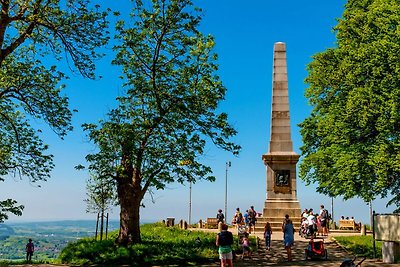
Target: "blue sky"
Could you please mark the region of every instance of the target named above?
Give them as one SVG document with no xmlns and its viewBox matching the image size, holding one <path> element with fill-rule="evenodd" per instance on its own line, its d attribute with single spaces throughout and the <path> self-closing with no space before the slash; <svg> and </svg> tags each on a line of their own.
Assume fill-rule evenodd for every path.
<svg viewBox="0 0 400 267">
<path fill-rule="evenodd" d="M 300 154 L 301 138 L 297 124 L 303 121 L 311 111 L 304 96 L 305 85 L 303 81 L 307 75 L 306 66 L 310 61 L 312 55 L 335 45 L 335 36 L 332 30 L 337 18 L 341 17 L 345 1 L 319 1 L 315 0 L 303 1 L 288 0 L 280 1 L 251 0 L 247 1 L 232 0 L 203 1 L 198 0 L 194 3 L 204 9 L 204 17 L 201 27 L 202 32 L 215 36 L 216 45 L 215 50 L 219 54 L 220 78 L 228 89 L 226 99 L 220 106 L 220 110 L 229 113 L 229 120 L 239 132 L 235 139 L 243 148 L 238 158 L 210 146 L 203 160 L 211 166 L 217 179 L 215 183 L 199 182 L 192 187 L 192 222 L 209 217 L 214 217 L 218 208 L 224 209 L 225 189 L 225 163 L 230 160 L 233 164 L 228 170 L 228 217 L 232 216 L 236 207 L 246 210 L 250 205 L 254 205 L 256 210 L 262 211 L 266 195 L 266 171 L 261 156 L 268 152 L 271 105 L 273 46 L 275 42 L 286 42 L 292 139 L 295 151 Z M 51 131 L 45 131 L 45 140 L 50 146 L 50 151 L 55 157 L 56 166 L 49 181 L 41 184 L 40 189 L 25 179 L 8 179 L 0 188 L 2 199 L 11 197 L 16 199 L 25 206 L 24 216 L 20 217 L 11 216 L 10 221 L 52 220 L 71 219 L 95 219 L 94 214 L 85 214 L 85 189 L 86 173 L 74 170 L 74 166 L 85 163 L 84 156 L 94 150 L 93 145 L 88 143 L 79 125 L 86 122 L 94 122 L 106 117 L 107 112 L 116 105 L 115 97 L 122 92 L 122 83 L 118 78 L 119 70 L 110 64 L 112 53 L 110 44 L 104 51 L 109 55 L 99 62 L 97 74 L 104 77 L 100 80 L 92 81 L 74 76 L 66 83 L 67 87 L 65 93 L 70 97 L 71 108 L 80 110 L 73 118 L 74 130 L 63 140 L 58 139 Z M 153 192 L 154 204 L 150 195 L 146 195 L 144 201 L 145 207 L 141 212 L 141 220 L 160 220 L 169 217 L 188 220 L 189 208 L 189 185 L 171 184 L 166 190 Z M 354 216 L 358 220 L 369 223 L 369 206 L 357 199 L 347 201 L 337 198 L 334 202 L 335 217 L 343 216 Z M 306 186 L 298 177 L 297 181 L 298 197 L 302 209 L 307 208 L 318 209 L 321 203 L 330 209 L 331 200 L 316 193 L 314 186 Z M 377 212 L 390 212 L 392 209 L 385 209 L 386 200 L 376 200 L 372 205 Z M 114 1 L 112 8 L 127 10 L 130 8 L 130 1 Z M 118 210 L 116 207 L 110 216 L 118 219 Z M 39 127 L 46 129 L 46 125 L 39 123 Z"/>
</svg>

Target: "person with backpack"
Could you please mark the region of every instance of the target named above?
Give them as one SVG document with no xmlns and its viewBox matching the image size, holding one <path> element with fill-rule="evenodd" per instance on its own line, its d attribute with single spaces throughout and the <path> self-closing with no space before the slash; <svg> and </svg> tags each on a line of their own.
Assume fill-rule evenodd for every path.
<svg viewBox="0 0 400 267">
<path fill-rule="evenodd" d="M 327 228 L 329 221 L 329 215 L 328 211 L 323 207 L 325 206 L 321 204 L 320 207 L 320 218 L 322 230 L 322 235 L 324 236 L 328 236 L 328 226 Z"/>
<path fill-rule="evenodd" d="M 216 241 L 216 246 L 218 246 L 219 256 L 221 263 L 221 267 L 233 267 L 233 255 L 232 251 L 233 237 L 232 233 L 228 230 L 228 225 L 223 223 L 221 227 L 222 231 L 221 232 L 217 234 Z"/>
<path fill-rule="evenodd" d="M 257 213 L 254 209 L 254 205 L 253 207 L 252 205 L 248 211 L 249 217 L 249 232 L 251 235 L 252 229 L 253 227 L 253 231 L 255 235 L 255 226 L 257 219 L 256 220 Z"/>
<path fill-rule="evenodd" d="M 222 213 L 222 209 L 219 209 L 217 214 L 216 217 L 218 221 L 218 224 L 219 222 L 224 223 L 224 214 Z"/>
<path fill-rule="evenodd" d="M 239 208 L 236 208 L 236 212 L 233 220 L 239 230 L 239 227 L 244 223 L 243 221 L 243 217 L 242 213 L 241 213 Z"/>
</svg>

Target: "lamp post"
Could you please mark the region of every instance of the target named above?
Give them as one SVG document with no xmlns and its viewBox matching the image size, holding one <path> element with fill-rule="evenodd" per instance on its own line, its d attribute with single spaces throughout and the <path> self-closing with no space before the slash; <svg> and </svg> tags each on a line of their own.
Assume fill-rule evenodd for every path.
<svg viewBox="0 0 400 267">
<path fill-rule="evenodd" d="M 227 222 L 227 203 L 228 181 L 227 183 L 228 179 L 228 167 L 231 167 L 231 163 L 232 162 L 228 161 L 226 163 L 225 181 L 225 222 Z"/>
<path fill-rule="evenodd" d="M 191 217 L 192 209 L 192 179 L 190 179 L 189 190 L 189 218 L 188 222 L 189 220 L 189 225 L 191 225 L 191 219 L 192 215 Z"/>
<path fill-rule="evenodd" d="M 331 211 L 332 225 L 331 223 L 332 227 L 330 228 L 335 229 L 334 227 L 335 223 L 334 218 L 334 199 L 335 198 L 331 197 Z M 329 229 L 329 226 L 328 227 Z"/>
</svg>

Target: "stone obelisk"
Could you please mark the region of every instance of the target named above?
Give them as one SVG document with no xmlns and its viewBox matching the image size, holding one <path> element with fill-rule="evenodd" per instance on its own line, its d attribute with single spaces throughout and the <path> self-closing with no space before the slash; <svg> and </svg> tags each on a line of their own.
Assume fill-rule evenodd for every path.
<svg viewBox="0 0 400 267">
<path fill-rule="evenodd" d="M 263 217 L 272 223 L 276 228 L 280 226 L 286 213 L 291 217 L 300 217 L 300 204 L 297 199 L 296 182 L 296 165 L 300 156 L 294 152 L 291 137 L 289 108 L 288 87 L 288 82 L 286 54 L 286 44 L 278 41 L 274 46 L 273 78 L 272 95 L 271 138 L 270 136 L 269 150 L 267 154 L 262 155 L 262 159 L 266 167 L 266 198 L 263 211 Z"/>
</svg>

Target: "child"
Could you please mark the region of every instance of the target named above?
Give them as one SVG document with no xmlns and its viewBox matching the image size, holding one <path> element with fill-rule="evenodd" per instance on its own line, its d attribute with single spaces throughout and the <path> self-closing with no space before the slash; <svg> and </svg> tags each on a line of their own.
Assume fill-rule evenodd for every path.
<svg viewBox="0 0 400 267">
<path fill-rule="evenodd" d="M 264 227 L 264 233 L 266 248 L 269 252 L 270 251 L 272 230 L 271 226 L 269 222 L 268 221 Z"/>
<path fill-rule="evenodd" d="M 249 235 L 246 231 L 244 238 L 243 236 L 242 241 L 243 253 L 241 258 L 243 259 L 245 255 L 251 258 L 252 253 L 251 252 L 250 246 L 250 242 L 248 238 Z"/>
</svg>

